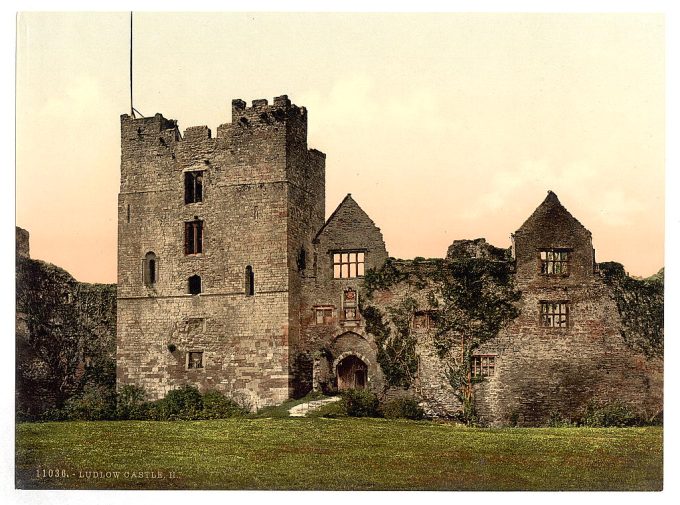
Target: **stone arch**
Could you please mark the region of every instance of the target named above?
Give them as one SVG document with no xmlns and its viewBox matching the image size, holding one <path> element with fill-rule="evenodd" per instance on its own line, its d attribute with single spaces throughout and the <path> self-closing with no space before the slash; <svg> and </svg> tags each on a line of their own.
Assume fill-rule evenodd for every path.
<svg viewBox="0 0 680 505">
<path fill-rule="evenodd" d="M 333 362 L 332 368 L 335 372 L 339 363 L 344 359 L 349 356 L 354 356 L 364 362 L 367 366 L 371 366 L 370 360 L 360 353 L 352 350 L 353 351 L 346 351 L 340 354 Z"/>
<path fill-rule="evenodd" d="M 331 341 L 331 346 L 335 343 L 340 339 L 344 337 L 354 337 L 367 341 L 367 337 L 359 333 L 352 331 L 346 331 L 342 333 L 335 336 Z"/>
</svg>

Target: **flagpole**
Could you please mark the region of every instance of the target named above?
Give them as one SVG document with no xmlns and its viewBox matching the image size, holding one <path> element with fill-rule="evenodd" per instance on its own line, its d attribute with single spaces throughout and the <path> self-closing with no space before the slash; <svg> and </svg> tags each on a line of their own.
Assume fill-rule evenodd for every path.
<svg viewBox="0 0 680 505">
<path fill-rule="evenodd" d="M 131 10 L 130 15 L 130 59 L 129 57 L 130 69 L 130 112 L 132 117 L 135 118 L 135 115 L 133 103 L 133 13 Z"/>
</svg>

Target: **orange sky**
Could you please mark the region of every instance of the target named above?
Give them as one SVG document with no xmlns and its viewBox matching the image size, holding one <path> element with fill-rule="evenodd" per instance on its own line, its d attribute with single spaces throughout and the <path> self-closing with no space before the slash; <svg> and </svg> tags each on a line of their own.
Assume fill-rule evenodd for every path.
<svg viewBox="0 0 680 505">
<path fill-rule="evenodd" d="M 390 255 L 398 257 L 442 257 L 453 239 L 484 237 L 497 246 L 508 247 L 509 237 L 551 190 L 592 233 L 598 261 L 619 260 L 632 274 L 648 276 L 663 266 L 664 214 L 664 24 L 662 15 L 618 14 L 203 14 L 135 14 L 135 107 L 146 116 L 159 112 L 178 121 L 181 129 L 205 123 L 213 129 L 229 120 L 231 98 L 270 98 L 283 94 L 309 109 L 309 145 L 327 153 L 327 216 L 349 191 L 382 229 Z M 60 265 L 81 281 L 116 282 L 116 204 L 119 181 L 119 115 L 129 110 L 129 14 L 21 14 L 17 22 L 17 224 L 31 231 L 31 256 Z"/>
</svg>

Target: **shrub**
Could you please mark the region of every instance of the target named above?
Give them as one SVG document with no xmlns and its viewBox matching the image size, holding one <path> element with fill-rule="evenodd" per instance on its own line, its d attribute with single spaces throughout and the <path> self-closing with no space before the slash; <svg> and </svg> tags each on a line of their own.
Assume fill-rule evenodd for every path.
<svg viewBox="0 0 680 505">
<path fill-rule="evenodd" d="M 172 420 L 181 419 L 186 420 L 199 419 L 201 416 L 203 404 L 200 392 L 196 387 L 187 385 L 177 389 L 168 392 L 165 398 L 149 403 L 147 409 L 147 418 L 155 420 Z"/>
<path fill-rule="evenodd" d="M 64 404 L 63 413 L 64 417 L 69 420 L 108 420 L 112 419 L 115 411 L 115 397 L 110 388 L 99 385 L 86 385 L 82 392 L 68 399 Z"/>
<path fill-rule="evenodd" d="M 551 411 L 547 421 L 547 426 L 555 428 L 568 427 L 572 427 L 576 425 L 572 421 L 565 417 L 560 413 L 556 411 Z"/>
<path fill-rule="evenodd" d="M 145 392 L 143 388 L 132 385 L 126 385 L 121 387 L 117 393 L 116 404 L 116 418 L 122 420 L 141 420 L 147 417 L 147 406 L 144 400 L 145 396 Z"/>
<path fill-rule="evenodd" d="M 647 423 L 644 417 L 629 406 L 619 402 L 603 403 L 599 403 L 591 401 L 587 405 L 580 424 L 590 427 L 616 427 L 639 426 Z"/>
<path fill-rule="evenodd" d="M 367 390 L 357 390 L 351 389 L 343 392 L 341 402 L 347 415 L 351 417 L 378 417 L 379 413 L 378 408 L 380 404 L 376 395 Z"/>
<path fill-rule="evenodd" d="M 202 415 L 203 419 L 220 419 L 225 418 L 245 416 L 248 412 L 247 410 L 234 400 L 225 396 L 220 391 L 207 391 L 203 396 L 202 400 L 203 404 Z"/>
<path fill-rule="evenodd" d="M 396 418 L 403 418 L 415 420 L 420 420 L 424 418 L 425 413 L 416 400 L 412 398 L 399 398 L 386 402 L 382 407 L 382 411 L 385 418 L 395 419 Z"/>
</svg>

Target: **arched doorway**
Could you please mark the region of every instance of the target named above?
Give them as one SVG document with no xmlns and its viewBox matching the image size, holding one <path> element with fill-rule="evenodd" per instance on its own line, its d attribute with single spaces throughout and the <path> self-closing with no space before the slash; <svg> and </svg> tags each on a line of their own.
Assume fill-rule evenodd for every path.
<svg viewBox="0 0 680 505">
<path fill-rule="evenodd" d="M 357 389 L 362 389 L 366 388 L 368 367 L 361 359 L 354 355 L 348 355 L 339 362 L 336 369 L 338 384 L 338 390 Z"/>
</svg>

